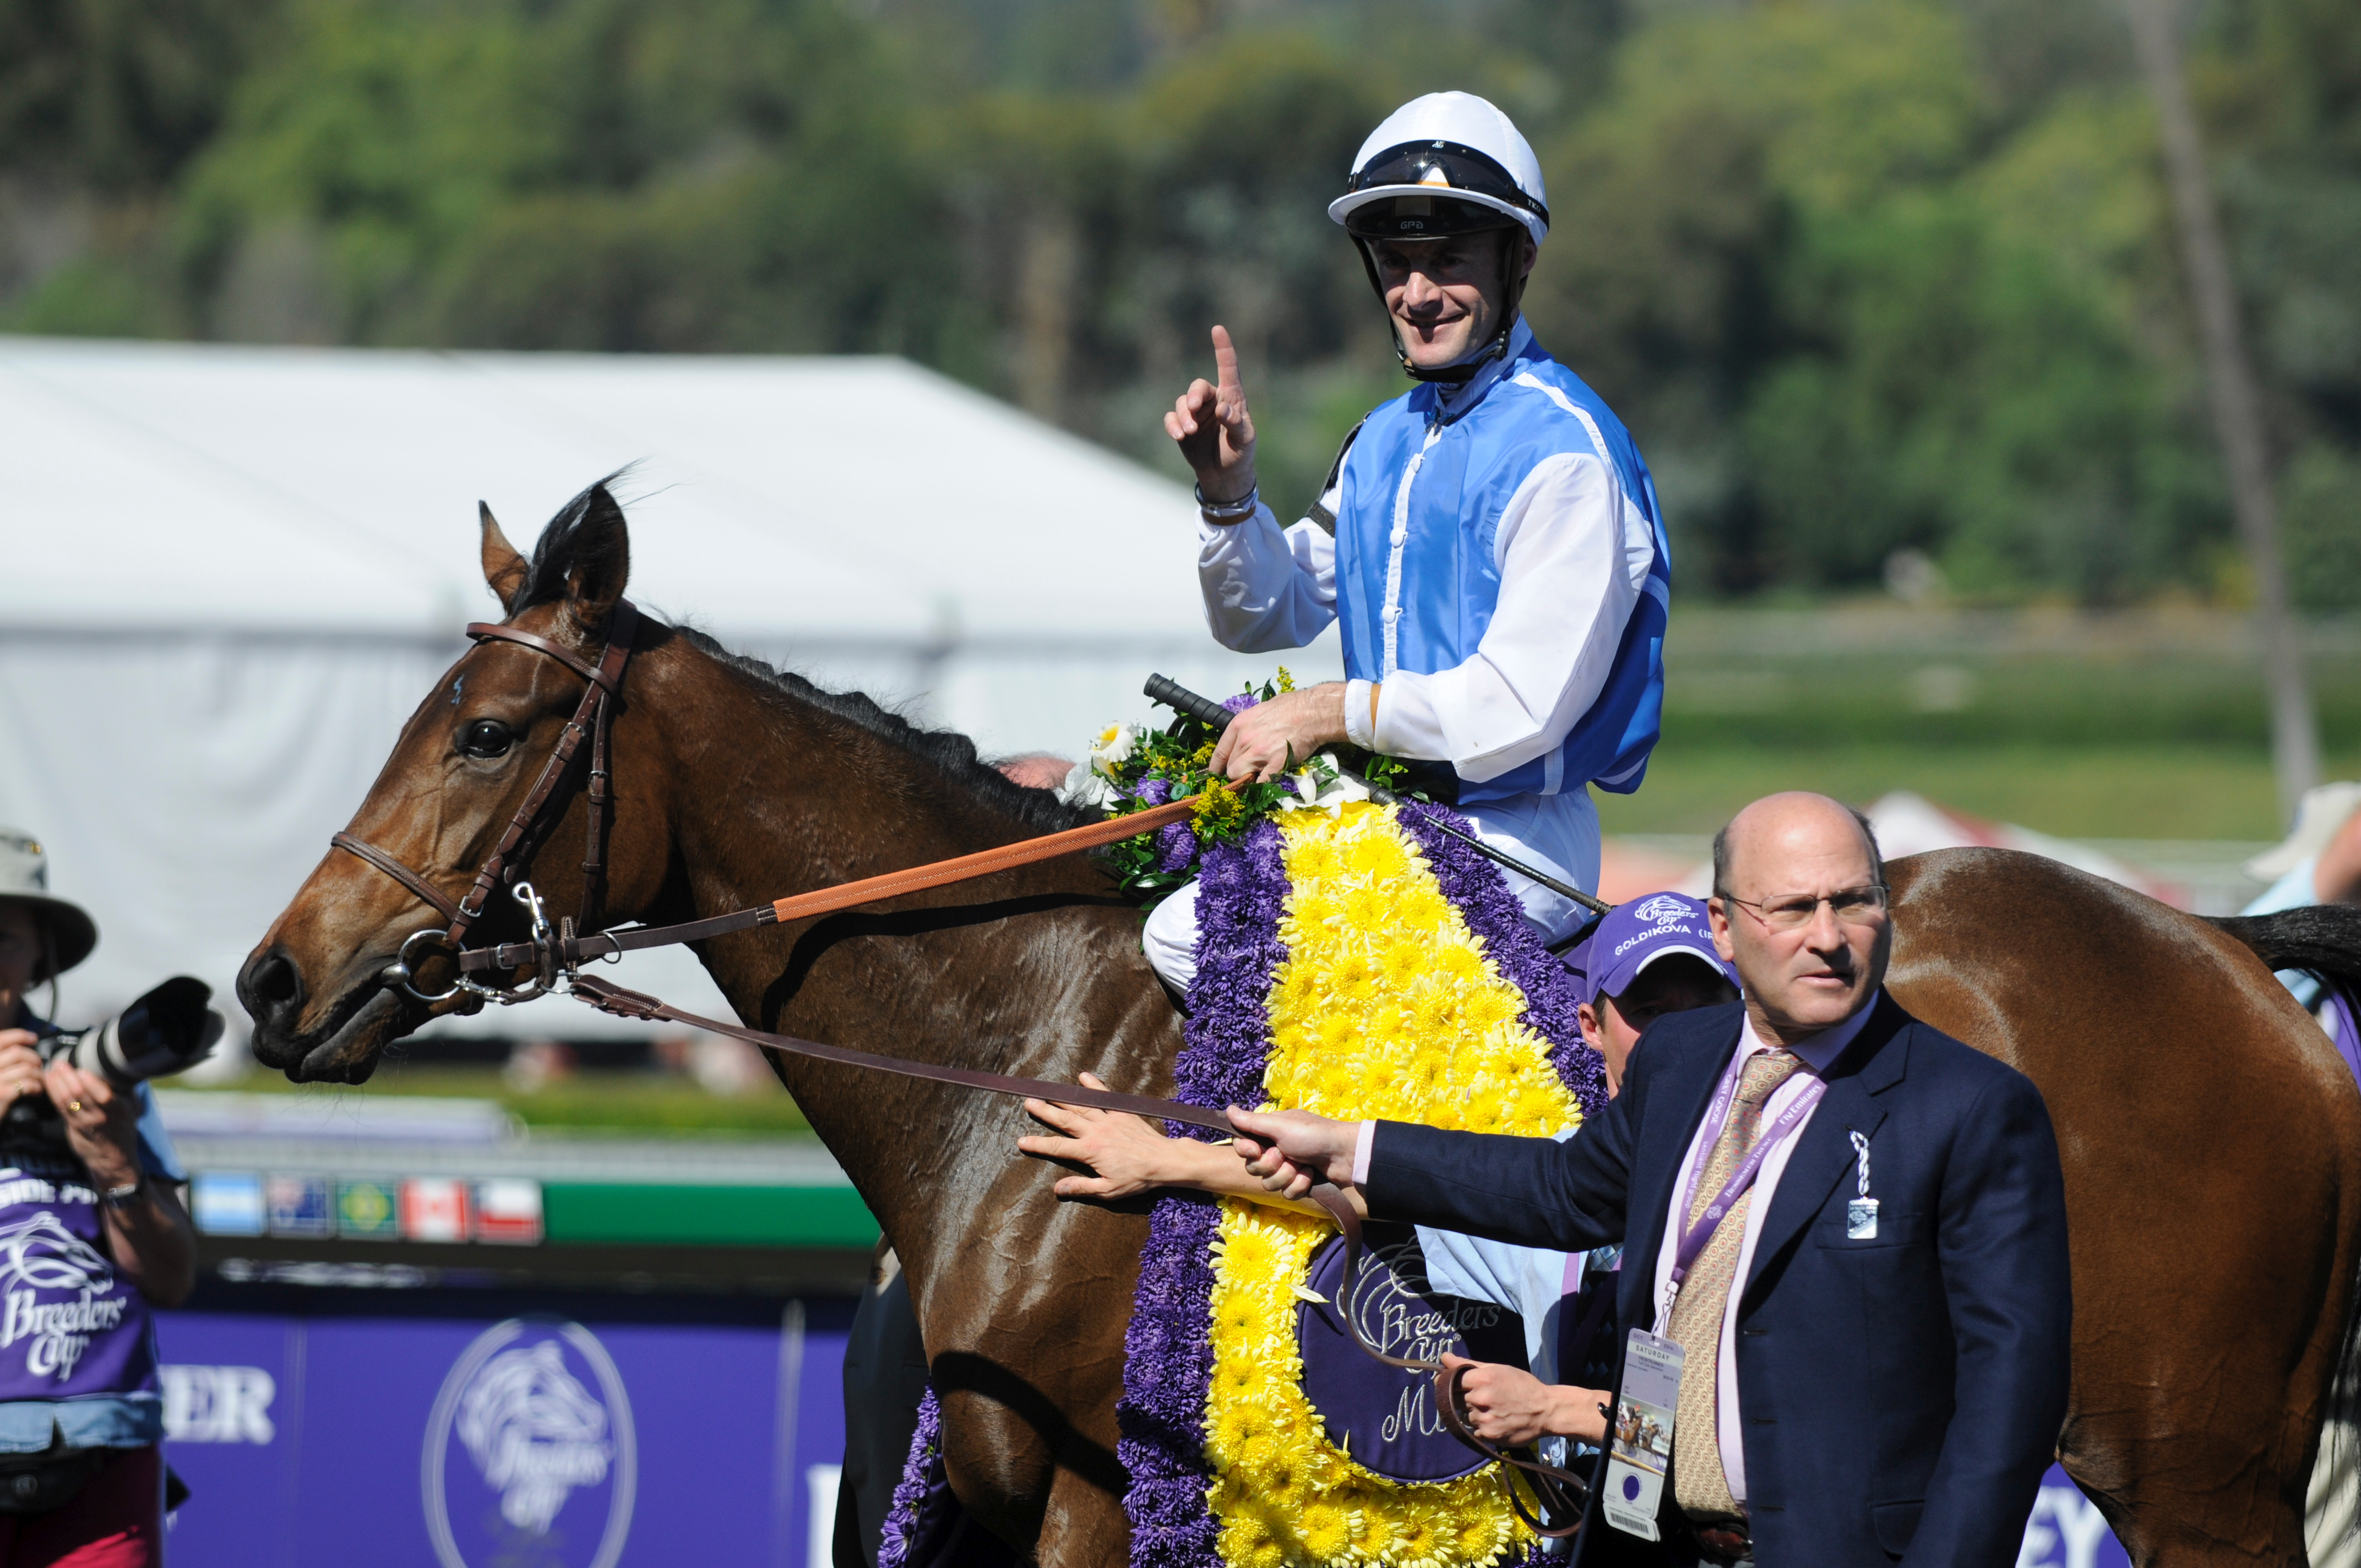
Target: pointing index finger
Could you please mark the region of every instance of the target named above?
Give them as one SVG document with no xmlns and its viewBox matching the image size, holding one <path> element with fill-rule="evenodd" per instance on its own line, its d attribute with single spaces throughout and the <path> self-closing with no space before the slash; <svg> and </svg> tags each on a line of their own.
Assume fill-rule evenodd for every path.
<svg viewBox="0 0 2361 1568">
<path fill-rule="evenodd" d="M 1211 329 L 1217 373 L 1217 383 L 1220 399 L 1224 405 L 1235 406 L 1243 401 L 1244 396 L 1235 349 L 1225 327 L 1217 324 Z"/>
</svg>

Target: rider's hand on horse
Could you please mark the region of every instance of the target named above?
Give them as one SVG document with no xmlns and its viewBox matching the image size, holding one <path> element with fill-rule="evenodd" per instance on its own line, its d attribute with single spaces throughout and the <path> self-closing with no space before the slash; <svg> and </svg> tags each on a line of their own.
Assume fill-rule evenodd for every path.
<svg viewBox="0 0 2361 1568">
<path fill-rule="evenodd" d="M 1173 1157 L 1177 1141 L 1167 1137 L 1142 1117 L 1085 1107 L 1071 1107 L 1030 1098 L 1024 1102 L 1027 1113 L 1062 1136 L 1029 1135 L 1018 1139 L 1018 1149 L 1025 1154 L 1086 1166 L 1094 1174 L 1062 1177 L 1054 1186 L 1059 1197 L 1117 1200 L 1185 1180 L 1187 1173 Z M 1079 1078 L 1082 1087 L 1102 1091 L 1107 1086 L 1095 1075 L 1084 1071 Z"/>
<path fill-rule="evenodd" d="M 1520 1446 L 1551 1435 L 1571 1437 L 1597 1443 L 1605 1442 L 1606 1420 L 1601 1406 L 1607 1396 L 1600 1391 L 1543 1383 L 1526 1371 L 1504 1365 L 1479 1363 L 1447 1352 L 1443 1358 L 1444 1366 L 1470 1368 L 1459 1385 L 1466 1415 L 1477 1435 L 1498 1445 Z"/>
<path fill-rule="evenodd" d="M 1210 772 L 1235 782 L 1267 781 L 1309 760 L 1321 747 L 1345 740 L 1345 683 L 1332 682 L 1279 695 L 1236 714 L 1223 734 L 1210 764 Z"/>
<path fill-rule="evenodd" d="M 1216 382 L 1196 378 L 1164 419 L 1165 427 L 1195 475 L 1203 499 L 1215 504 L 1240 500 L 1256 487 L 1254 458 L 1255 432 L 1238 372 L 1237 356 L 1225 328 L 1216 325 L 1211 330 L 1216 366 Z"/>
<path fill-rule="evenodd" d="M 1333 1120 L 1300 1111 L 1253 1113 L 1231 1105 L 1226 1114 L 1238 1134 L 1232 1146 L 1267 1190 L 1290 1198 L 1301 1198 L 1323 1180 L 1342 1189 L 1349 1187 L 1360 1124 Z"/>
</svg>

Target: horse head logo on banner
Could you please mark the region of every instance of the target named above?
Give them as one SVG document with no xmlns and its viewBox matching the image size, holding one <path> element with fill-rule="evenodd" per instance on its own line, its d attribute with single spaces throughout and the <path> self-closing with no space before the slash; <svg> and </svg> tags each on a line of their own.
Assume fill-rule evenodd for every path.
<svg viewBox="0 0 2361 1568">
<path fill-rule="evenodd" d="M 636 1482 L 636 1440 L 628 1397 L 613 1362 L 595 1335 L 576 1322 L 511 1320 L 487 1330 L 462 1354 L 445 1380 L 428 1423 L 423 1463 L 423 1493 L 429 1530 L 442 1568 L 482 1568 L 526 1555 L 566 1568 L 613 1568 L 628 1535 Z"/>
</svg>

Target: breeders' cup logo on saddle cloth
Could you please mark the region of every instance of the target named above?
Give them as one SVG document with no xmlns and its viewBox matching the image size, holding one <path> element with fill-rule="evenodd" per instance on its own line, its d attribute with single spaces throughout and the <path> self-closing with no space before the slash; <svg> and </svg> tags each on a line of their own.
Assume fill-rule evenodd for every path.
<svg viewBox="0 0 2361 1568">
<path fill-rule="evenodd" d="M 577 1322 L 518 1320 L 500 1322 L 476 1338 L 447 1375 L 430 1417 L 423 1458 L 423 1493 L 428 1526 L 441 1568 L 489 1568 L 493 1564 L 533 1563 L 538 1568 L 614 1568 L 628 1536 L 636 1484 L 636 1441 L 628 1398 L 615 1365 L 595 1335 Z"/>
<path fill-rule="evenodd" d="M 129 1302 L 115 1291 L 115 1277 L 109 1261 L 84 1240 L 73 1234 L 53 1212 L 42 1211 L 0 1227 L 0 1294 L 5 1294 L 5 1310 L 0 1310 L 0 1350 L 24 1343 L 27 1371 L 33 1376 L 67 1380 L 94 1335 L 120 1325 Z M 69 1299 L 42 1301 L 43 1291 L 72 1292 Z"/>
<path fill-rule="evenodd" d="M 1488 1462 L 1450 1434 L 1434 1402 L 1431 1375 L 1389 1367 L 1365 1354 L 1349 1338 L 1335 1299 L 1343 1270 L 1342 1245 L 1332 1241 L 1312 1260 L 1305 1292 L 1297 1324 L 1304 1394 L 1320 1414 L 1331 1442 L 1357 1463 L 1379 1475 L 1401 1481 L 1437 1481 L 1469 1474 Z M 1521 1317 L 1492 1303 L 1439 1293 L 1430 1283 L 1415 1232 L 1406 1227 L 1372 1223 L 1349 1301 L 1344 1303 L 1370 1342 L 1391 1356 L 1437 1362 L 1446 1353 L 1523 1367 L 1525 1360 Z"/>
</svg>

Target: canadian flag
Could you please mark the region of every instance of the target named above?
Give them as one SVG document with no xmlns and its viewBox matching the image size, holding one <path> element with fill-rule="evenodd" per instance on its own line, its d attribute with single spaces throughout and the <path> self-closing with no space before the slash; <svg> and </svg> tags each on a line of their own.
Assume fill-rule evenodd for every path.
<svg viewBox="0 0 2361 1568">
<path fill-rule="evenodd" d="M 400 1201 L 401 1234 L 405 1239 L 423 1242 L 465 1242 L 469 1238 L 470 1212 L 468 1183 L 455 1179 L 414 1179 L 402 1181 Z"/>
</svg>

